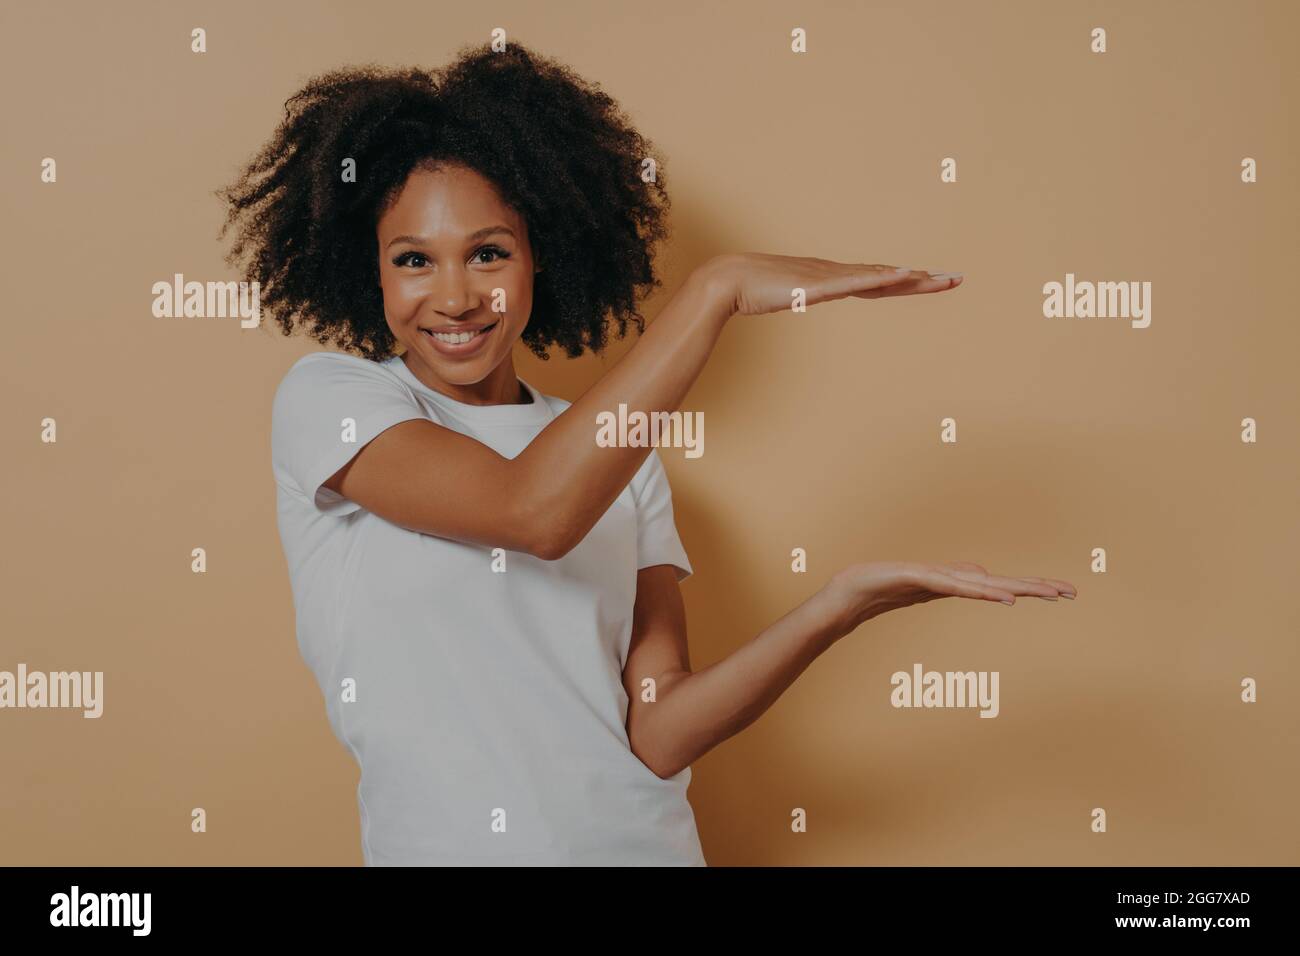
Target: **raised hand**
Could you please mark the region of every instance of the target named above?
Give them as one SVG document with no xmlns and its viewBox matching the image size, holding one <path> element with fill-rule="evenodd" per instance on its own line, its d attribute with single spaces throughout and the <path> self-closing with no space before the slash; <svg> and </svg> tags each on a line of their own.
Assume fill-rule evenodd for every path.
<svg viewBox="0 0 1300 956">
<path fill-rule="evenodd" d="M 954 288 L 962 282 L 962 275 L 955 273 L 931 274 L 925 271 L 874 264 L 842 263 L 824 259 L 752 253 L 729 253 L 714 258 L 708 265 L 720 294 L 730 305 L 730 315 L 758 315 L 790 309 L 795 301 L 795 289 L 803 289 L 805 306 L 850 297 L 871 298 L 939 292 Z"/>
<path fill-rule="evenodd" d="M 1060 595 L 1072 600 L 1077 592 L 1073 585 L 1066 581 L 1039 577 L 993 575 L 977 564 L 966 562 L 945 562 L 936 564 L 891 561 L 862 563 L 850 566 L 835 574 L 824 590 L 832 597 L 832 605 L 845 634 L 867 620 L 888 611 L 945 597 L 960 597 L 1014 604 L 1016 595 L 1036 596 L 1048 600 L 1057 600 Z"/>
</svg>

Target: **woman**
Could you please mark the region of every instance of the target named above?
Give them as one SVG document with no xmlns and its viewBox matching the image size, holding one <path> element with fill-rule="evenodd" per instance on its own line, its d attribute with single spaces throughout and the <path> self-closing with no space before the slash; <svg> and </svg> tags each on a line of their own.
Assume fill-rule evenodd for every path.
<svg viewBox="0 0 1300 956">
<path fill-rule="evenodd" d="M 469 50 L 442 72 L 342 70 L 319 77 L 290 99 L 278 133 L 223 195 L 241 229 L 233 252 L 285 332 L 305 325 L 317 340 L 345 349 L 311 353 L 292 365 L 274 396 L 272 438 L 279 529 L 290 572 L 300 650 L 322 687 L 332 728 L 362 767 L 358 793 L 366 864 L 598 864 L 705 865 L 687 792 L 692 761 L 752 722 L 832 643 L 878 613 L 948 595 L 1013 603 L 1015 595 L 1074 596 L 1067 582 L 990 575 L 972 564 L 863 563 L 836 573 L 819 593 L 723 661 L 691 673 L 679 582 L 693 571 L 674 527 L 670 488 L 652 447 L 604 447 L 595 440 L 599 412 L 674 411 L 699 374 L 729 318 L 790 309 L 793 289 L 804 288 L 807 303 L 945 291 L 961 276 L 754 253 L 717 256 L 692 272 L 649 328 L 634 310 L 637 298 L 657 284 L 651 247 L 667 233 L 662 167 L 645 176 L 652 151 L 608 97 L 560 65 L 516 45 L 507 51 Z M 611 319 L 622 336 L 630 319 L 643 334 L 621 360 L 573 404 L 540 392 L 515 374 L 512 347 L 520 340 L 542 358 L 556 345 L 570 356 L 603 351 Z"/>
</svg>

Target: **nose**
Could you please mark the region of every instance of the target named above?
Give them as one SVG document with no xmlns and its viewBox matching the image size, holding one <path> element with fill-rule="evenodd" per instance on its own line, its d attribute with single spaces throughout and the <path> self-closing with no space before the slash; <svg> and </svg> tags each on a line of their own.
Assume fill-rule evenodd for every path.
<svg viewBox="0 0 1300 956">
<path fill-rule="evenodd" d="M 478 304 L 477 297 L 468 281 L 465 268 L 439 268 L 435 275 L 433 286 L 430 293 L 430 304 L 441 314 L 453 319 L 476 308 Z"/>
</svg>

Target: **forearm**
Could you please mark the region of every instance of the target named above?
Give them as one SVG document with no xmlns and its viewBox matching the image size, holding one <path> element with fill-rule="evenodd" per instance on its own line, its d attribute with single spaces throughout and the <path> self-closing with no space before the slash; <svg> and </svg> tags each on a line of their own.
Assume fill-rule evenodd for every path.
<svg viewBox="0 0 1300 956">
<path fill-rule="evenodd" d="M 542 430 L 514 461 L 520 472 L 517 487 L 529 489 L 530 520 L 547 531 L 540 537 L 558 544 L 560 553 L 579 542 L 606 511 L 651 453 L 652 447 L 600 447 L 596 441 L 598 413 L 617 412 L 621 403 L 629 412 L 674 412 L 704 367 L 730 314 L 730 304 L 721 300 L 707 264 L 692 273 L 628 352 L 575 402 Z"/>
<path fill-rule="evenodd" d="M 811 663 L 841 637 L 854 628 L 840 613 L 841 606 L 825 587 L 727 657 L 695 673 L 682 672 L 678 678 L 656 688 L 656 701 L 643 708 L 636 727 L 628 729 L 633 751 L 662 778 L 674 775 L 722 742 L 739 732 L 763 714 Z"/>
</svg>

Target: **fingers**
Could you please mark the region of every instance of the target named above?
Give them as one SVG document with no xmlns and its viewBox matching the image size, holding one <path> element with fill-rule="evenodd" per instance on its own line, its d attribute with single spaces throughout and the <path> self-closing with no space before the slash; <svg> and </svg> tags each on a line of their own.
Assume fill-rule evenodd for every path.
<svg viewBox="0 0 1300 956">
<path fill-rule="evenodd" d="M 909 573 L 915 583 L 941 594 L 971 598 L 997 601 L 1010 605 L 1014 605 L 1014 593 L 1000 587 L 983 584 L 969 578 L 953 576 L 958 572 L 948 572 L 936 566 L 931 568 L 921 567 Z"/>
<path fill-rule="evenodd" d="M 805 289 L 807 305 L 811 305 L 864 294 L 869 291 L 878 291 L 895 284 L 908 282 L 909 274 L 889 267 L 877 267 L 869 265 L 851 265 L 827 262 L 824 266 L 819 265 L 814 271 L 819 274 L 800 277 L 798 287 Z"/>
<path fill-rule="evenodd" d="M 891 283 L 885 286 L 854 293 L 855 297 L 864 298 L 872 298 L 941 292 L 954 288 L 963 281 L 963 275 L 959 273 L 944 273 L 932 275 L 922 270 L 917 270 L 910 273 L 904 281 Z"/>
<path fill-rule="evenodd" d="M 982 570 L 976 571 L 957 568 L 945 571 L 950 575 L 967 580 L 977 581 L 1018 594 L 1039 596 L 1055 601 L 1059 595 L 1058 589 L 1042 581 L 1032 582 L 1022 578 L 992 575 Z"/>
<path fill-rule="evenodd" d="M 1072 600 L 1077 593 L 1069 582 L 1028 576 L 1002 576 L 990 575 L 982 566 L 969 562 L 951 561 L 942 563 L 938 566 L 952 575 L 970 580 L 980 580 L 985 583 L 1021 594 L 1037 596 L 1047 600 L 1057 600 L 1060 595 Z"/>
<path fill-rule="evenodd" d="M 823 280 L 819 285 L 819 292 L 836 297 L 862 294 L 868 291 L 876 291 L 912 281 L 914 273 L 909 270 L 892 267 L 869 264 L 852 267 L 844 274 Z"/>
<path fill-rule="evenodd" d="M 963 280 L 960 273 L 930 274 L 924 270 L 863 263 L 846 264 L 823 259 L 758 256 L 754 260 L 765 263 L 771 260 L 778 271 L 801 273 L 797 287 L 805 289 L 808 305 L 847 297 L 870 298 L 938 292 L 953 288 Z"/>
<path fill-rule="evenodd" d="M 1021 579 L 1028 581 L 1044 582 L 1057 588 L 1061 593 L 1061 595 L 1069 599 L 1074 599 L 1077 594 L 1077 589 L 1067 581 L 1026 576 L 1022 576 Z"/>
<path fill-rule="evenodd" d="M 975 591 L 947 589 L 943 593 L 959 596 L 990 598 L 1013 604 L 1016 595 L 1034 596 L 1054 601 L 1062 596 L 1073 600 L 1077 593 L 1073 585 L 1066 581 L 1032 576 L 1013 577 L 989 574 L 983 567 L 972 562 L 950 561 L 934 565 L 915 564 L 908 569 L 911 576 L 924 586 L 928 586 L 928 574 L 932 573 L 939 576 L 938 580 L 945 578 L 969 585 Z"/>
</svg>

